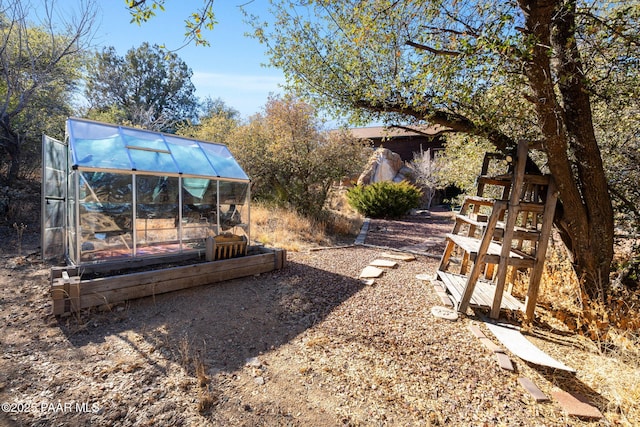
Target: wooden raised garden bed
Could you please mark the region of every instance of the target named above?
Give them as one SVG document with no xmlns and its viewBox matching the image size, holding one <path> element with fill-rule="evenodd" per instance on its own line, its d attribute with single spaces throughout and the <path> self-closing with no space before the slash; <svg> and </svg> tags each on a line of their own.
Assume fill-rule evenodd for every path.
<svg viewBox="0 0 640 427">
<path fill-rule="evenodd" d="M 51 287 L 54 315 L 67 315 L 87 308 L 110 305 L 132 299 L 148 296 L 264 273 L 284 268 L 286 261 L 286 251 L 279 249 L 270 249 L 262 247 L 250 247 L 245 251 L 246 255 L 228 259 L 200 262 L 167 268 L 154 268 L 148 265 L 149 261 L 111 266 L 111 270 L 116 270 L 125 274 L 110 275 L 106 271 L 106 266 L 94 267 L 54 267 L 51 271 Z M 125 269 L 134 268 L 147 267 L 146 271 L 127 273 Z M 106 277 L 84 278 L 82 276 L 92 277 L 97 272 L 103 273 Z"/>
</svg>

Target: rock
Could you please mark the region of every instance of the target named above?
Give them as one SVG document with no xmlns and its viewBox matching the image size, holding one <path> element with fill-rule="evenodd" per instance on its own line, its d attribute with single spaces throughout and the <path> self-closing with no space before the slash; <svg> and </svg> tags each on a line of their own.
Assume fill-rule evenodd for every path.
<svg viewBox="0 0 640 427">
<path fill-rule="evenodd" d="M 247 366 L 251 367 L 258 368 L 262 365 L 258 357 L 253 357 L 246 359 L 245 364 Z"/>
<path fill-rule="evenodd" d="M 260 376 L 255 378 L 254 377 L 254 382 L 258 385 L 263 385 L 265 384 L 265 380 L 264 377 Z"/>
<path fill-rule="evenodd" d="M 384 272 L 385 271 L 381 269 L 376 267 L 370 266 L 368 266 L 364 268 L 359 277 L 360 279 L 364 279 L 377 278 L 381 276 Z"/>
<path fill-rule="evenodd" d="M 360 185 L 366 185 L 382 181 L 393 181 L 399 171 L 405 167 L 401 157 L 397 154 L 385 148 L 381 147 L 376 149 L 370 158 L 365 169 L 358 179 L 357 184 Z"/>
<path fill-rule="evenodd" d="M 450 308 L 446 307 L 439 306 L 435 306 L 431 308 L 431 312 L 434 317 L 440 318 L 448 320 L 454 321 L 458 319 L 458 315 L 456 311 Z"/>
</svg>

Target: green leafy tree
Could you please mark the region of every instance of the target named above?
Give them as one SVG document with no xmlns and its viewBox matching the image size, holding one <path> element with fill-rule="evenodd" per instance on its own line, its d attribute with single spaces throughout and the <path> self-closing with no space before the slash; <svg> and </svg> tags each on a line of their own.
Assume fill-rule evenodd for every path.
<svg viewBox="0 0 640 427">
<path fill-rule="evenodd" d="M 594 298 L 608 294 L 613 250 L 613 213 L 607 179 L 595 130 L 592 98 L 606 70 L 623 69 L 631 58 L 638 58 L 639 1 L 618 2 L 567 0 L 524 0 L 512 1 L 460 0 L 426 1 L 361 0 L 296 2 L 284 0 L 273 0 L 276 24 L 256 27 L 256 35 L 267 43 L 273 64 L 285 72 L 291 89 L 317 105 L 338 113 L 346 113 L 354 121 L 380 119 L 388 121 L 412 119 L 447 126 L 454 131 L 488 139 L 498 150 L 509 150 L 521 137 L 537 141 L 546 154 L 545 165 L 555 177 L 561 202 L 556 223 L 587 293 Z M 602 62 L 591 67 L 590 55 L 602 57 Z"/>
<path fill-rule="evenodd" d="M 86 1 L 76 13 L 66 11 L 67 20 L 53 19 L 57 10 L 53 1 L 41 1 L 37 5 L 16 0 L 2 2 L 0 13 L 0 149 L 1 154 L 0 164 L 6 169 L 5 181 L 10 185 L 18 178 L 21 166 L 32 166 L 39 161 L 38 149 L 43 131 L 61 138 L 64 134 L 64 120 L 71 110 L 72 98 L 80 81 L 79 70 L 82 64 L 83 55 L 91 36 L 91 28 L 95 11 L 95 4 Z M 28 20 L 29 13 L 42 18 L 36 25 Z M 56 20 L 62 24 L 63 30 L 57 31 Z M 36 14 L 36 5 L 40 13 Z"/>
<path fill-rule="evenodd" d="M 246 125 L 240 126 L 227 141 L 229 147 L 252 179 L 253 183 L 252 193 L 257 197 L 271 201 L 279 206 L 291 208 L 305 215 L 316 216 L 322 211 L 330 188 L 335 181 L 360 171 L 365 161 L 364 148 L 361 143 L 351 138 L 346 131 L 327 132 L 322 130 L 321 122 L 317 119 L 315 109 L 295 97 L 271 97 L 265 106 L 264 113 L 253 116 Z"/>
<path fill-rule="evenodd" d="M 212 30 L 216 22 L 213 6 L 214 0 L 202 0 L 202 7 L 197 8 L 186 17 L 185 21 L 185 41 L 184 45 L 177 48 L 178 50 L 192 42 L 197 46 L 209 46 L 210 44 L 202 34 L 202 29 Z M 132 19 L 131 22 L 140 25 L 156 16 L 157 12 L 165 12 L 165 0 L 154 0 L 150 1 L 144 0 L 125 0 L 125 4 L 129 8 Z"/>
<path fill-rule="evenodd" d="M 139 126 L 149 129 L 174 133 L 179 124 L 196 119 L 198 104 L 195 94 L 195 87 L 191 81 L 192 71 L 175 53 L 168 53 L 156 45 L 152 46 L 144 42 L 140 47 L 130 49 L 123 58 L 118 56 L 114 47 L 109 47 L 96 54 L 94 59 L 88 66 L 85 96 L 89 104 L 88 117 L 97 119 L 107 117 L 118 123 Z"/>
<path fill-rule="evenodd" d="M 206 98 L 201 107 L 205 113 L 199 118 L 198 123 L 190 123 L 180 127 L 177 132 L 178 134 L 201 140 L 222 143 L 227 143 L 232 135 L 240 124 L 240 113 L 233 108 L 228 106 L 220 99 L 216 99 Z"/>
<path fill-rule="evenodd" d="M 470 194 L 474 192 L 476 188 L 476 180 L 481 169 L 485 153 L 495 151 L 495 147 L 485 139 L 464 134 L 447 134 L 444 146 L 444 150 L 439 157 L 440 167 L 437 172 L 438 176 L 442 181 L 445 186 L 454 186 L 460 190 L 463 194 Z"/>
</svg>

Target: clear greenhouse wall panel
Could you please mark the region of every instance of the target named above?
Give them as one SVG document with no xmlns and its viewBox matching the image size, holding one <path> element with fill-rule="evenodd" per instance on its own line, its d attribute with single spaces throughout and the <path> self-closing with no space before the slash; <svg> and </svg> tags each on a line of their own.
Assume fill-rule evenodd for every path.
<svg viewBox="0 0 640 427">
<path fill-rule="evenodd" d="M 42 247 L 44 260 L 63 256 L 65 250 L 66 192 L 67 156 L 67 146 L 62 142 L 43 136 L 43 158 L 42 164 L 43 168 L 42 203 Z"/>
<path fill-rule="evenodd" d="M 137 256 L 155 255 L 180 251 L 179 232 L 179 179 L 175 177 L 157 176 L 136 176 L 136 252 Z"/>
<path fill-rule="evenodd" d="M 249 184 L 196 178 L 185 178 L 162 176 L 115 174 L 102 172 L 85 172 L 79 172 L 79 185 L 78 204 L 79 208 L 80 262 L 94 262 L 204 250 L 206 237 L 227 233 L 248 236 L 249 205 L 248 200 Z"/>
<path fill-rule="evenodd" d="M 133 256 L 133 236 L 132 232 L 133 218 L 132 175 L 118 174 L 99 172 L 81 172 L 80 176 L 78 200 L 80 236 L 80 261 L 92 261 L 104 259 L 114 259 L 125 258 Z"/>
<path fill-rule="evenodd" d="M 226 146 L 222 144 L 211 143 L 155 132 L 79 120 L 69 120 L 68 127 L 71 138 L 70 143 L 74 165 L 81 168 L 107 169 L 140 171 L 164 174 L 177 174 L 245 180 L 249 179 Z"/>
</svg>

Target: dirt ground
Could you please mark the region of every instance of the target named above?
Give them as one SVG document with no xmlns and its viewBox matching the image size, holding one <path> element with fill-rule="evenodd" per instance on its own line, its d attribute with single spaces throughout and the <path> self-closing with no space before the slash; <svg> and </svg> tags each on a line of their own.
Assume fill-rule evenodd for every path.
<svg viewBox="0 0 640 427">
<path fill-rule="evenodd" d="M 453 322 L 433 317 L 431 307 L 442 304 L 429 282 L 415 278 L 419 273 L 433 276 L 444 238 L 451 225 L 449 214 L 435 212 L 430 217 L 422 216 L 399 221 L 372 220 L 364 245 L 287 253 L 288 263 L 283 270 L 131 301 L 115 306 L 109 311 L 90 310 L 68 318 L 52 317 L 49 290 L 49 266 L 39 261 L 38 236 L 25 234 L 19 257 L 14 229 L 4 230 L 0 256 L 0 404 L 0 426 L 71 426 L 98 425 L 131 426 L 497 426 L 634 425 L 635 421 L 600 376 L 580 370 L 591 364 L 601 365 L 607 375 L 622 370 L 621 361 L 599 355 L 557 329 L 541 329 L 531 339 L 554 357 L 579 370 L 576 375 L 530 365 L 511 355 L 516 372 L 501 370 L 494 355 L 468 331 L 471 323 L 484 327 L 472 313 Z M 548 395 L 560 389 L 582 393 L 606 415 L 601 421 L 567 416 L 556 402 L 536 403 L 517 381 L 522 375 L 532 380 Z M 357 278 L 364 267 L 393 247 L 417 254 L 414 261 L 402 261 L 369 286 Z"/>
</svg>

